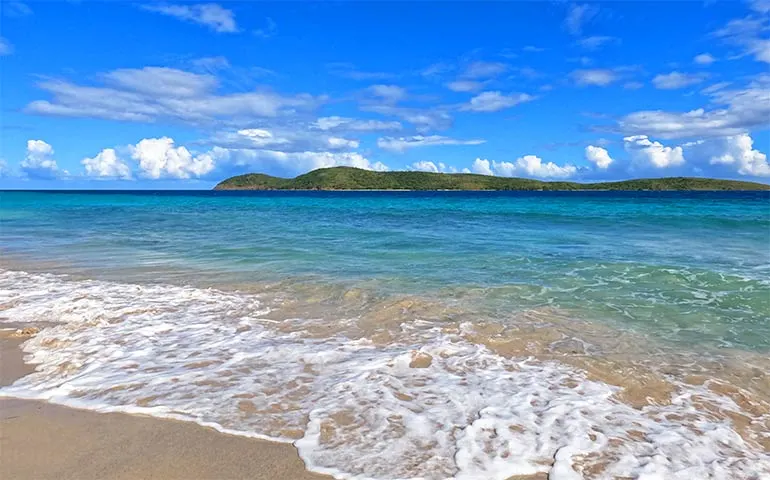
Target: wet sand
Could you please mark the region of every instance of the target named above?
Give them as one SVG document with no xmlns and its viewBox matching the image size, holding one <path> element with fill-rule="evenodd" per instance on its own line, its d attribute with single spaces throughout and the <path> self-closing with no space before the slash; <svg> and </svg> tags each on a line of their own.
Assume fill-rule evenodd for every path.
<svg viewBox="0 0 770 480">
<path fill-rule="evenodd" d="M 245 479 L 306 480 L 331 478 L 307 472 L 293 446 L 228 435 L 190 423 L 117 413 L 105 414 L 63 407 L 42 402 L 0 397 L 0 477 L 18 479 L 150 479 Z M 12 336 L 10 331 L 0 331 L 0 385 L 7 385 L 35 368 L 24 363 L 18 346 L 26 339 Z"/>
</svg>

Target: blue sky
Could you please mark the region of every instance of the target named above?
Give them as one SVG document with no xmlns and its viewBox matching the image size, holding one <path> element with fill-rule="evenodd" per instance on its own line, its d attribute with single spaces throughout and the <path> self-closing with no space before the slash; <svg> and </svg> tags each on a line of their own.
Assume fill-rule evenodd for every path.
<svg viewBox="0 0 770 480">
<path fill-rule="evenodd" d="M 770 0 L 717 2 L 452 2 L 218 3 L 20 2 L 4 0 L 0 4 L 0 68 L 2 72 L 0 188 L 207 188 L 230 175 L 254 171 L 290 177 L 322 166 L 349 165 L 372 169 L 447 171 L 583 181 L 683 175 L 770 181 L 770 72 Z"/>
</svg>

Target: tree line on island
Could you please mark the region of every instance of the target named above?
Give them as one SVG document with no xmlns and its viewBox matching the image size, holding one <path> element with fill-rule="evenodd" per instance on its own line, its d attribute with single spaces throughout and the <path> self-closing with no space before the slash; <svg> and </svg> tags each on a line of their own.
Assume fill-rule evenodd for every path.
<svg viewBox="0 0 770 480">
<path fill-rule="evenodd" d="M 582 183 L 562 181 L 544 181 L 522 178 L 502 177 L 465 173 L 437 173 L 413 171 L 397 171 L 379 172 L 350 167 L 333 167 L 315 170 L 293 178 L 284 178 L 256 173 L 234 176 L 221 182 L 214 187 L 215 190 L 407 190 L 428 191 L 433 190 L 550 191 L 604 190 L 651 191 L 713 190 L 770 190 L 770 185 L 752 182 L 706 178 L 682 177 L 655 178 L 593 183 Z"/>
</svg>

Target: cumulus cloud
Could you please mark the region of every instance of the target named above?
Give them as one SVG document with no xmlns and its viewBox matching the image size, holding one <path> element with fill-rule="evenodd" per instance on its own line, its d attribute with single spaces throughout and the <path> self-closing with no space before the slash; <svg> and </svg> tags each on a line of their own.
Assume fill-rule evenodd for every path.
<svg viewBox="0 0 770 480">
<path fill-rule="evenodd" d="M 703 74 L 688 74 L 675 71 L 666 74 L 660 74 L 655 76 L 652 82 L 655 87 L 659 89 L 678 89 L 697 84 L 703 82 L 707 76 Z"/>
<path fill-rule="evenodd" d="M 472 98 L 468 104 L 462 106 L 460 110 L 476 112 L 494 112 L 509 108 L 519 104 L 533 100 L 533 96 L 523 93 L 515 93 L 506 95 L 498 91 L 488 91 L 480 94 Z"/>
<path fill-rule="evenodd" d="M 747 134 L 730 136 L 694 142 L 685 145 L 687 156 L 700 164 L 707 164 L 718 168 L 721 167 L 723 171 L 734 172 L 744 176 L 770 177 L 770 167 L 766 154 L 753 148 L 753 139 Z"/>
<path fill-rule="evenodd" d="M 403 152 L 410 148 L 431 146 L 450 145 L 476 145 L 485 143 L 485 140 L 478 139 L 462 140 L 436 135 L 423 136 L 423 134 L 409 137 L 382 137 L 377 140 L 377 146 L 382 149 L 395 152 Z"/>
<path fill-rule="evenodd" d="M 534 155 L 526 155 L 519 158 L 514 162 L 500 162 L 477 158 L 472 165 L 473 172 L 478 174 L 502 176 L 506 177 L 521 176 L 540 178 L 560 179 L 567 178 L 575 175 L 578 170 L 574 165 L 569 165 L 560 166 L 552 162 L 543 162 L 542 159 Z"/>
<path fill-rule="evenodd" d="M 141 7 L 145 10 L 162 14 L 193 23 L 205 26 L 216 32 L 223 33 L 231 33 L 238 32 L 234 14 L 232 11 L 214 3 L 208 3 L 204 4 L 175 5 L 169 4 L 149 4 Z"/>
<path fill-rule="evenodd" d="M 770 75 L 760 75 L 744 89 L 732 89 L 720 88 L 706 93 L 711 97 L 711 104 L 722 105 L 726 107 L 707 110 L 702 108 L 686 112 L 671 112 L 659 110 L 634 112 L 620 119 L 619 126 L 622 132 L 631 135 L 643 134 L 666 139 L 681 138 L 696 138 L 739 135 L 755 128 L 762 128 L 770 124 Z"/>
<path fill-rule="evenodd" d="M 150 179 L 169 178 L 185 179 L 202 176 L 212 171 L 215 167 L 213 157 L 208 153 L 195 156 L 183 146 L 175 147 L 174 139 L 167 137 L 143 139 L 136 144 L 129 147 L 131 158 L 137 162 L 142 175 Z"/>
<path fill-rule="evenodd" d="M 695 56 L 693 60 L 695 64 L 704 65 L 709 65 L 715 62 L 716 58 L 710 54 L 708 53 L 703 53 Z"/>
<path fill-rule="evenodd" d="M 590 145 L 585 148 L 585 155 L 586 159 L 595 165 L 599 169 L 605 170 L 612 164 L 614 160 L 610 156 L 607 150 L 601 147 Z"/>
<path fill-rule="evenodd" d="M 410 167 L 412 170 L 419 171 L 437 173 L 459 173 L 458 169 L 452 166 L 448 166 L 441 162 L 436 163 L 429 161 L 421 161 L 412 163 Z M 466 168 L 462 170 L 462 173 L 470 173 L 469 169 Z"/>
<path fill-rule="evenodd" d="M 85 158 L 80 163 L 85 167 L 86 173 L 89 176 L 100 178 L 132 179 L 132 175 L 129 166 L 119 159 L 115 150 L 111 148 L 104 149 L 93 158 Z"/>
<path fill-rule="evenodd" d="M 653 142 L 645 135 L 637 135 L 624 138 L 624 145 L 625 149 L 630 155 L 635 167 L 646 168 L 651 167 L 656 169 L 660 169 L 679 166 L 685 163 L 682 146 L 672 147 L 665 146 L 657 141 Z"/>
<path fill-rule="evenodd" d="M 232 149 L 214 147 L 209 153 L 217 162 L 222 169 L 228 170 L 265 172 L 280 175 L 294 175 L 321 168 L 327 168 L 337 166 L 348 166 L 377 171 L 387 171 L 388 167 L 381 162 L 373 162 L 358 152 L 285 152 L 274 150 Z"/>
<path fill-rule="evenodd" d="M 618 80 L 619 76 L 615 71 L 608 69 L 580 69 L 572 72 L 571 76 L 577 85 L 582 86 L 606 86 L 611 84 Z"/>
<path fill-rule="evenodd" d="M 51 145 L 42 140 L 28 140 L 25 157 L 20 164 L 21 171 L 30 178 L 47 179 L 55 178 L 67 173 L 60 170 L 53 156 L 54 151 Z"/>
<path fill-rule="evenodd" d="M 397 130 L 401 130 L 403 127 L 400 122 L 396 121 L 366 120 L 349 118 L 337 116 L 330 116 L 328 117 L 320 117 L 314 121 L 312 127 L 322 131 L 343 131 L 366 132 Z"/>
<path fill-rule="evenodd" d="M 472 80 L 456 80 L 446 84 L 447 88 L 453 91 L 458 92 L 474 92 L 479 90 L 484 87 L 484 83 Z"/>
<path fill-rule="evenodd" d="M 494 173 L 491 167 L 491 164 L 489 160 L 477 158 L 474 162 L 471 168 L 472 172 L 483 175 L 493 176 Z"/>
<path fill-rule="evenodd" d="M 594 5 L 584 4 L 572 4 L 569 8 L 568 12 L 564 21 L 564 26 L 568 33 L 575 35 L 579 35 L 582 33 L 584 25 L 590 22 L 599 13 L 599 7 Z"/>
<path fill-rule="evenodd" d="M 31 102 L 26 108 L 27 112 L 45 115 L 71 117 L 85 117 L 138 122 L 151 122 L 161 119 L 170 119 L 196 124 L 227 121 L 241 124 L 257 118 L 272 118 L 294 114 L 295 112 L 312 110 L 325 101 L 325 97 L 316 97 L 306 94 L 285 96 L 269 91 L 252 91 L 244 93 L 218 94 L 216 90 L 218 83 L 216 78 L 207 74 L 198 74 L 170 68 L 147 67 L 140 69 L 118 69 L 102 75 L 104 86 L 84 86 L 61 80 L 44 80 L 37 86 L 53 95 L 53 101 L 41 100 Z"/>
</svg>

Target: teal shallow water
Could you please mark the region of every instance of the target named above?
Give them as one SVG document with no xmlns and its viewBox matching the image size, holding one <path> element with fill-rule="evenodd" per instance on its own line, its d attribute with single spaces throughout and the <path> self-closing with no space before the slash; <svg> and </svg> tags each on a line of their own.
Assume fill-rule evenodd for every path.
<svg viewBox="0 0 770 480">
<path fill-rule="evenodd" d="M 0 240 L 5 258 L 57 265 L 56 271 L 80 273 L 86 277 L 152 283 L 189 283 L 204 287 L 282 281 L 367 288 L 379 294 L 461 298 L 464 292 L 484 290 L 476 307 L 490 315 L 546 306 L 568 310 L 584 320 L 605 322 L 687 346 L 728 347 L 761 351 L 770 351 L 770 195 L 760 192 L 629 193 L 625 192 L 564 193 L 474 193 L 342 192 L 336 193 L 246 192 L 65 193 L 1 192 L 0 197 Z"/>
</svg>

